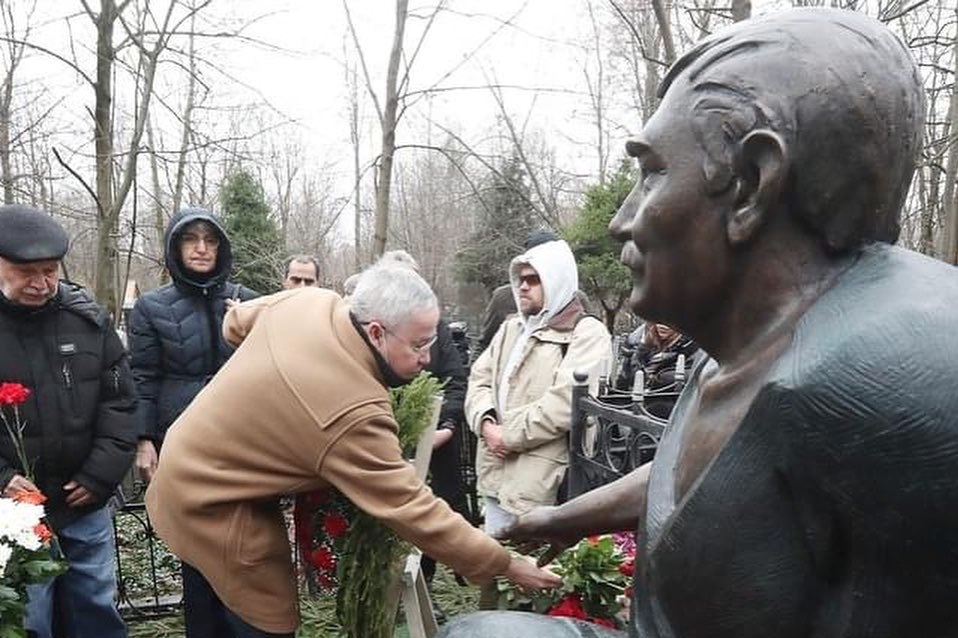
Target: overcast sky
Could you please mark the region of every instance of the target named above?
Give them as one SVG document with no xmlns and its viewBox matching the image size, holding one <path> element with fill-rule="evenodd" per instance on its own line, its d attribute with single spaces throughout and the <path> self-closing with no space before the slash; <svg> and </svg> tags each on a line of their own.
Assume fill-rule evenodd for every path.
<svg viewBox="0 0 958 638">
<path fill-rule="evenodd" d="M 472 144 L 478 144 L 496 128 L 497 105 L 485 84 L 496 83 L 515 87 L 502 92 L 510 115 L 530 133 L 543 136 L 554 149 L 558 166 L 586 177 L 597 170 L 592 112 L 584 78 L 586 67 L 595 74 L 592 27 L 587 0 L 449 0 L 428 34 L 412 68 L 410 90 L 448 89 L 416 104 L 400 125 L 398 141 L 421 141 L 430 120 L 455 130 Z M 244 26 L 244 39 L 201 40 L 197 50 L 217 68 L 201 71 L 221 103 L 263 100 L 273 108 L 277 118 L 291 118 L 301 126 L 286 133 L 305 149 L 310 164 L 334 172 L 348 194 L 351 168 L 344 61 L 355 57 L 341 0 L 216 0 L 202 14 L 216 26 L 204 25 L 205 30 Z M 21 77 L 37 79 L 48 91 L 48 99 L 62 101 L 53 114 L 65 131 L 74 130 L 85 143 L 72 145 L 86 153 L 92 152 L 89 114 L 94 94 L 75 72 L 49 56 L 34 52 L 24 64 Z M 78 0 L 37 0 L 32 40 L 68 56 L 72 40 L 77 58 L 91 76 L 94 72 L 93 48 L 95 33 Z M 382 95 L 395 17 L 393 0 L 348 0 L 375 90 Z M 613 165 L 629 135 L 637 131 L 641 123 L 624 98 L 627 89 L 607 88 Z M 433 4 L 412 0 L 405 41 L 407 56 L 414 50 Z M 378 150 L 378 128 L 373 107 L 363 88 L 365 162 L 372 161 Z M 173 80 L 160 76 L 157 91 L 175 108 L 185 90 L 183 76 L 174 74 Z M 592 5 L 601 23 L 612 21 L 608 2 L 593 0 Z M 167 119 L 167 140 L 177 139 L 176 121 Z M 755 4 L 758 13 L 776 0 L 761 0 Z M 118 103 L 131 105 L 130 91 L 118 97 Z M 155 0 L 150 5 L 158 14 L 166 3 Z M 164 128 L 162 109 L 156 107 L 157 121 Z M 599 45 L 608 48 L 617 44 L 604 38 Z M 14 0 L 16 6 L 30 6 L 28 1 Z M 118 26 L 115 40 L 123 35 Z"/>
</svg>

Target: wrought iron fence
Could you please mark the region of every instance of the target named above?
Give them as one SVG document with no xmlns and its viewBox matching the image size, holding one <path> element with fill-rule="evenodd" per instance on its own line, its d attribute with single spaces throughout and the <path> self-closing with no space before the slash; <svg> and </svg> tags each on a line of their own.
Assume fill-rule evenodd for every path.
<svg viewBox="0 0 958 638">
<path fill-rule="evenodd" d="M 116 543 L 117 605 L 124 618 L 130 621 L 151 619 L 178 614 L 182 603 L 182 591 L 179 560 L 169 552 L 156 535 L 150 523 L 143 501 L 143 487 L 129 476 L 121 486 L 115 499 L 114 532 Z"/>
<path fill-rule="evenodd" d="M 572 423 L 570 435 L 570 460 L 568 474 L 568 497 L 572 498 L 613 481 L 652 459 L 668 421 L 652 414 L 645 408 L 648 400 L 677 399 L 685 383 L 685 364 L 683 356 L 676 370 L 675 383 L 659 392 L 647 392 L 641 372 L 637 372 L 632 392 L 623 392 L 609 388 L 605 377 L 600 379 L 599 390 L 595 397 L 589 394 L 588 374 L 579 372 L 574 375 Z"/>
</svg>

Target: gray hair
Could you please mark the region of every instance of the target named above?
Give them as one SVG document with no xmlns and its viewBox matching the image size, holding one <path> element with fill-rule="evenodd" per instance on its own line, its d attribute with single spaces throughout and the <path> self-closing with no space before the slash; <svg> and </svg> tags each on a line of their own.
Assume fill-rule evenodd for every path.
<svg viewBox="0 0 958 638">
<path fill-rule="evenodd" d="M 404 265 L 380 261 L 361 273 L 355 288 L 349 299 L 353 314 L 359 322 L 379 321 L 387 328 L 394 329 L 408 320 L 412 315 L 438 309 L 438 300 L 428 283 L 415 271 Z"/>
<path fill-rule="evenodd" d="M 419 266 L 417 261 L 407 251 L 400 249 L 385 251 L 377 263 L 388 264 L 386 263 L 391 263 L 404 266 L 412 269 L 417 272 L 419 271 Z"/>
</svg>

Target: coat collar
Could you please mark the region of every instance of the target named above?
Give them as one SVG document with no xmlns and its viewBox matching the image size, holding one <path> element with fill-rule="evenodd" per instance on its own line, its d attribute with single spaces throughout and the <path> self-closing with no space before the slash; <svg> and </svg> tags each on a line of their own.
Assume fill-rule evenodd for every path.
<svg viewBox="0 0 958 638">
<path fill-rule="evenodd" d="M 560 332 L 572 332 L 582 316 L 586 314 L 579 298 L 576 295 L 571 302 L 570 302 L 553 317 L 547 322 L 547 327 Z"/>
<path fill-rule="evenodd" d="M 348 318 L 356 332 L 367 347 L 361 349 L 362 353 L 361 358 L 374 373 L 378 381 L 388 388 L 395 388 L 407 384 L 409 381 L 399 377 L 369 339 L 367 334 L 362 325 L 354 315 L 347 310 Z"/>
</svg>

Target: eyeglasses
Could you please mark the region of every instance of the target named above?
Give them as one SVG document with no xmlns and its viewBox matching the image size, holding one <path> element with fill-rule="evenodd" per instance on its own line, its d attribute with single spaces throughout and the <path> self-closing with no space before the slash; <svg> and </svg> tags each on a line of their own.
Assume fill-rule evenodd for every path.
<svg viewBox="0 0 958 638">
<path fill-rule="evenodd" d="M 539 275 L 535 273 L 531 273 L 524 275 L 519 275 L 518 280 L 520 285 L 525 284 L 530 287 L 534 287 L 541 284 L 541 280 Z"/>
<path fill-rule="evenodd" d="M 220 238 L 217 236 L 212 234 L 206 235 L 199 235 L 191 233 L 185 233 L 182 237 L 183 244 L 190 246 L 198 246 L 202 241 L 207 247 L 216 248 L 220 243 Z"/>
<path fill-rule="evenodd" d="M 417 345 L 410 342 L 397 334 L 393 331 L 384 326 L 383 327 L 383 331 L 393 336 L 409 348 L 418 355 L 426 354 L 438 338 L 438 334 L 434 334 L 428 341 Z"/>
</svg>

